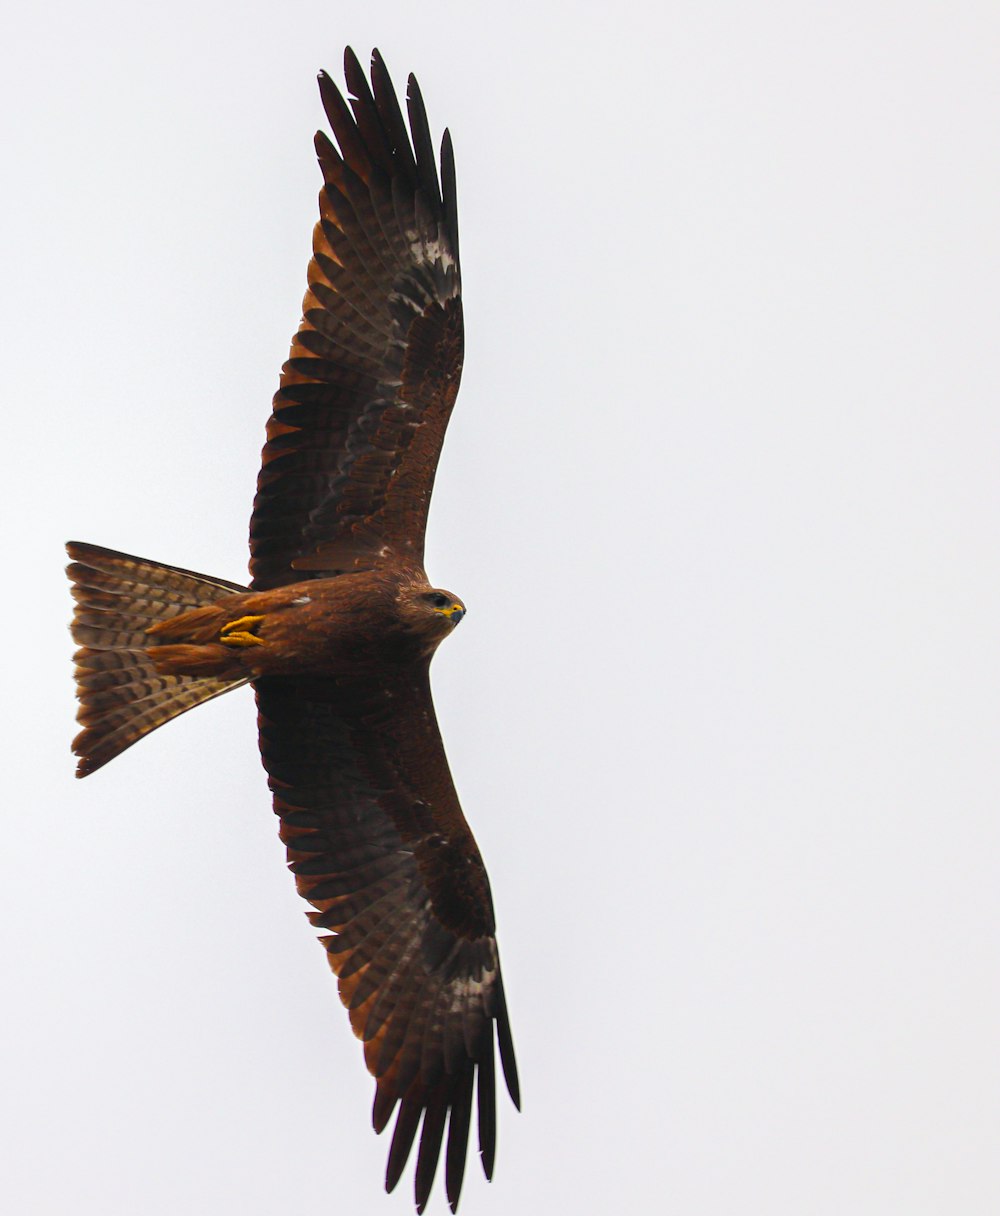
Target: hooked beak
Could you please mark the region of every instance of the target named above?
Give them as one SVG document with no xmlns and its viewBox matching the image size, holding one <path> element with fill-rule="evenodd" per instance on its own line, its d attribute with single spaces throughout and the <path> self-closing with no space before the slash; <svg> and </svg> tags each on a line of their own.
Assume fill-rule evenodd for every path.
<svg viewBox="0 0 1000 1216">
<path fill-rule="evenodd" d="M 459 623 L 466 613 L 466 609 L 461 605 L 456 602 L 446 607 L 438 610 L 441 614 L 447 618 L 454 627 Z"/>
</svg>

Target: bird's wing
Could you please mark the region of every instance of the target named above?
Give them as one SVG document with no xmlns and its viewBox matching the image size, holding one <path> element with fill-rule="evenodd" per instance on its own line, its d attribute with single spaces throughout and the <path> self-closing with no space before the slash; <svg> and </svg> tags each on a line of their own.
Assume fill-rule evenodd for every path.
<svg viewBox="0 0 1000 1216">
<path fill-rule="evenodd" d="M 315 140 L 324 179 L 301 322 L 274 399 L 251 522 L 251 572 L 257 589 L 405 560 L 421 563 L 428 506 L 443 438 L 462 374 L 463 340 L 454 162 L 448 131 L 442 141 L 440 184 L 424 105 L 415 77 L 409 76 L 407 95 L 410 138 L 383 59 L 373 52 L 370 86 L 351 49 L 344 56 L 350 105 L 325 73 L 319 79 L 322 100 L 340 150 L 321 132 Z"/>
<path fill-rule="evenodd" d="M 447 1121 L 446 1192 L 454 1212 L 462 1183 L 476 1078 L 480 1154 L 486 1176 L 491 1177 L 495 1145 L 494 1023 L 507 1089 L 519 1105 L 519 1089 L 498 958 L 491 894 L 483 861 L 459 806 L 435 718 L 426 665 L 361 681 L 261 679 L 257 684 L 261 751 L 299 892 L 313 904 L 312 923 L 333 931 L 323 941 L 356 1035 L 364 1041 L 365 1060 L 377 1083 L 373 1114 L 374 1129 L 381 1133 L 398 1107 L 386 1174 L 388 1191 L 398 1182 L 423 1117 L 415 1179 L 416 1210 L 423 1211 L 433 1181 Z"/>
</svg>

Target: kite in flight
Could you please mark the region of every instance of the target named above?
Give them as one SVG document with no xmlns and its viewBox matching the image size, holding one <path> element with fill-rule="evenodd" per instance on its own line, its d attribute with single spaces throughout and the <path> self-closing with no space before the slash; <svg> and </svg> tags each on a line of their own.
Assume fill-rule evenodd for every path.
<svg viewBox="0 0 1000 1216">
<path fill-rule="evenodd" d="M 445 130 L 438 170 L 423 101 L 412 74 L 407 89 L 408 129 L 381 55 L 373 52 L 370 83 L 349 47 L 344 58 L 349 101 L 323 72 L 318 85 L 337 146 L 321 131 L 315 143 L 324 179 L 301 320 L 273 402 L 250 525 L 250 587 L 81 543 L 70 543 L 80 731 L 73 744 L 80 776 L 89 775 L 153 729 L 196 705 L 249 682 L 256 690 L 260 748 L 290 865 L 313 924 L 331 932 L 321 939 L 376 1086 L 372 1124 L 381 1133 L 396 1113 L 385 1182 L 390 1191 L 400 1178 L 420 1126 L 415 1182 L 417 1212 L 424 1210 L 446 1137 L 445 1188 L 452 1212 L 459 1202 L 475 1097 L 481 1164 L 491 1178 L 496 1140 L 494 1033 L 507 1089 L 519 1107 L 519 1087 L 500 969 L 489 880 L 453 785 L 432 704 L 428 669 L 435 650 L 466 613 L 461 599 L 430 584 L 423 568 L 424 533 L 435 471 L 463 368 L 463 335 L 454 162 L 450 136 Z"/>
</svg>

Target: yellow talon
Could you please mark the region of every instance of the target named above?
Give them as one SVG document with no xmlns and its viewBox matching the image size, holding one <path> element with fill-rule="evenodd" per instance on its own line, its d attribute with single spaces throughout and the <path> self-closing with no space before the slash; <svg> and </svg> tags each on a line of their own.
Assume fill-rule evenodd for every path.
<svg viewBox="0 0 1000 1216">
<path fill-rule="evenodd" d="M 250 615 L 239 618 L 224 625 L 220 630 L 219 641 L 225 645 L 244 647 L 264 644 L 264 641 L 253 632 L 265 619 L 263 615 Z"/>
</svg>

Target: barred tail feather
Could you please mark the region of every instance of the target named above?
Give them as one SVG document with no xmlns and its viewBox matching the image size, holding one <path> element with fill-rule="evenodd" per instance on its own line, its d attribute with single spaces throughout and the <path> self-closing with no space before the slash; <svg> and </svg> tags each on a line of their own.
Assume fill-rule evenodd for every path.
<svg viewBox="0 0 1000 1216">
<path fill-rule="evenodd" d="M 157 623 L 247 589 L 237 584 L 79 542 L 66 545 L 71 562 L 67 569 L 75 602 L 72 634 L 79 647 L 75 654 L 77 694 L 80 703 L 77 718 L 83 728 L 71 745 L 78 758 L 77 777 L 92 773 L 149 732 L 174 717 L 241 684 L 247 680 L 158 674 L 148 651 L 147 629 Z"/>
</svg>

